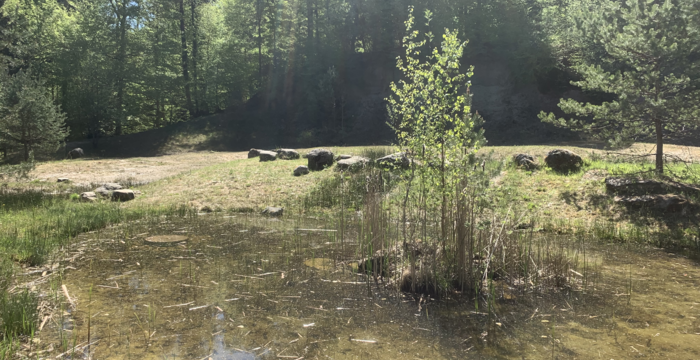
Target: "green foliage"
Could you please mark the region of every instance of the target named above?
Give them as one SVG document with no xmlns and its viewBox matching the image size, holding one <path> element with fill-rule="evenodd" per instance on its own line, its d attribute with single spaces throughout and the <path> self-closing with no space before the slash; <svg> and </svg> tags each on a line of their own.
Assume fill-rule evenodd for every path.
<svg viewBox="0 0 700 360">
<path fill-rule="evenodd" d="M 662 172 L 663 141 L 669 137 L 698 126 L 698 116 L 700 112 L 700 83 L 696 80 L 700 74 L 700 63 L 696 60 L 700 45 L 700 19 L 697 10 L 698 1 L 675 1 L 652 2 L 644 0 L 629 0 L 625 2 L 606 0 L 597 0 L 595 12 L 591 7 L 581 6 L 568 8 L 569 14 L 575 25 L 565 33 L 569 38 L 580 39 L 571 50 L 575 55 L 570 58 L 575 61 L 572 67 L 582 79 L 572 83 L 588 92 L 603 94 L 607 99 L 599 103 L 580 102 L 573 99 L 561 99 L 559 107 L 573 118 L 556 118 L 554 114 L 540 113 L 541 120 L 563 127 L 585 132 L 595 138 L 607 141 L 612 145 L 616 146 L 656 136 L 657 146 L 657 171 Z"/>
<path fill-rule="evenodd" d="M 30 172 L 34 170 L 36 165 L 33 158 L 33 154 L 30 152 L 29 161 L 23 162 L 19 164 L 13 165 L 0 165 L 0 180 L 8 180 L 13 179 L 17 180 L 22 179 L 28 179 Z"/>
<path fill-rule="evenodd" d="M 56 151 L 69 133 L 64 122 L 65 116 L 60 110 L 58 106 L 54 105 L 42 81 L 35 79 L 30 71 L 21 71 L 11 76 L 4 75 L 0 83 L 0 134 L 0 141 L 8 146 L 17 146 L 22 148 L 24 153 L 24 160 L 28 162 L 31 153 L 50 153 Z"/>
<path fill-rule="evenodd" d="M 13 294 L 9 294 L 3 293 L 0 299 L 0 326 L 2 338 L 15 337 L 22 335 L 33 336 L 37 328 L 38 314 L 38 299 L 37 295 L 26 290 L 19 293 Z"/>
</svg>

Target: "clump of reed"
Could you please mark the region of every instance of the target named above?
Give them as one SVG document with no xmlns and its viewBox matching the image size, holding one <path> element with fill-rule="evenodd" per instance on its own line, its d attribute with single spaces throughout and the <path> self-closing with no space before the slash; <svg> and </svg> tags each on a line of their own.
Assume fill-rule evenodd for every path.
<svg viewBox="0 0 700 360">
<path fill-rule="evenodd" d="M 382 281 L 406 292 L 425 293 L 438 296 L 455 291 L 475 293 L 489 293 L 496 281 L 498 290 L 504 287 L 514 290 L 549 289 L 570 285 L 570 271 L 576 269 L 578 263 L 570 259 L 571 250 L 566 243 L 553 234 L 542 235 L 534 231 L 534 225 L 519 231 L 517 219 L 506 209 L 493 209 L 493 203 L 489 201 L 489 179 L 500 171 L 504 163 L 488 158 L 472 159 L 460 169 L 452 169 L 455 181 L 443 181 L 440 173 L 442 169 L 438 166 L 416 164 L 402 174 L 402 182 L 388 193 L 384 186 L 385 173 L 378 169 L 371 169 L 362 173 L 366 182 L 363 194 L 361 217 L 359 225 L 360 253 L 359 271 L 367 274 L 377 283 Z"/>
</svg>

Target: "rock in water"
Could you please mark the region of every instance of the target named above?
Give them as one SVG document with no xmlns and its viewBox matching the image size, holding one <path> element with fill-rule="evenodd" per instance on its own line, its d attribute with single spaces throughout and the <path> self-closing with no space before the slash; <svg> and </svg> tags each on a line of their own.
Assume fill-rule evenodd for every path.
<svg viewBox="0 0 700 360">
<path fill-rule="evenodd" d="M 283 208 L 277 207 L 266 207 L 262 212 L 262 214 L 272 216 L 282 216 L 283 214 Z"/>
<path fill-rule="evenodd" d="M 549 167 L 558 172 L 571 172 L 580 169 L 583 164 L 582 158 L 578 155 L 568 150 L 562 149 L 557 149 L 549 152 L 545 160 L 546 163 Z"/>
<path fill-rule="evenodd" d="M 259 153 L 260 162 L 273 161 L 277 159 L 277 153 L 274 152 L 261 150 Z"/>
<path fill-rule="evenodd" d="M 73 149 L 68 152 L 68 156 L 72 159 L 75 159 L 80 158 L 84 156 L 84 151 L 80 148 L 77 148 Z"/>
<path fill-rule="evenodd" d="M 300 157 L 299 153 L 295 150 L 291 149 L 279 149 L 278 151 L 277 149 L 278 158 L 284 160 L 290 160 L 299 159 Z"/>
<path fill-rule="evenodd" d="M 314 149 L 306 155 L 308 162 L 308 168 L 313 171 L 323 170 L 324 168 L 332 166 L 334 162 L 334 154 L 330 150 L 324 149 Z"/>
<path fill-rule="evenodd" d="M 309 174 L 309 169 L 307 166 L 301 165 L 299 166 L 297 166 L 294 171 L 294 176 L 300 176 L 304 175 Z"/>
<path fill-rule="evenodd" d="M 135 197 L 135 193 L 131 190 L 126 189 L 122 190 L 116 190 L 112 192 L 112 201 L 114 201 L 123 202 L 133 200 Z"/>
<path fill-rule="evenodd" d="M 526 169 L 527 170 L 535 170 L 538 166 L 535 162 L 535 161 L 534 157 L 528 154 L 517 154 L 513 156 L 513 159 L 515 163 L 518 167 L 522 167 Z"/>
<path fill-rule="evenodd" d="M 259 156 L 261 150 L 253 148 L 249 150 L 248 154 L 248 158 L 254 158 Z"/>
<path fill-rule="evenodd" d="M 369 163 L 370 159 L 364 157 L 354 156 L 347 159 L 338 160 L 337 167 L 338 170 L 348 170 L 352 171 L 360 169 L 364 167 Z"/>
<path fill-rule="evenodd" d="M 385 156 L 376 160 L 377 165 L 381 168 L 388 169 L 398 168 L 403 169 L 408 169 L 411 162 L 405 154 L 406 153 L 397 153 Z"/>
<path fill-rule="evenodd" d="M 85 202 L 94 202 L 98 200 L 97 196 L 95 192 L 84 192 L 80 194 L 80 201 Z"/>
</svg>

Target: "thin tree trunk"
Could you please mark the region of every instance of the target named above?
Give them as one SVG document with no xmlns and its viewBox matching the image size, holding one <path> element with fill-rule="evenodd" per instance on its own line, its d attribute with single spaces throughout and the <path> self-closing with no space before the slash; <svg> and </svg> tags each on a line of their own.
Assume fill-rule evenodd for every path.
<svg viewBox="0 0 700 360">
<path fill-rule="evenodd" d="M 182 49 L 181 60 L 182 72 L 185 83 L 184 87 L 186 100 L 186 108 L 191 114 L 193 110 L 192 106 L 192 102 L 190 90 L 190 81 L 188 67 L 188 57 L 187 42 L 185 28 L 185 19 L 184 0 L 180 0 L 179 6 L 180 16 L 180 22 L 181 44 Z"/>
<path fill-rule="evenodd" d="M 262 45 L 263 41 L 262 36 L 262 25 L 263 9 L 262 0 L 258 0 L 257 13 L 257 30 L 258 36 L 257 34 L 258 46 L 258 55 L 259 77 L 260 85 L 262 85 L 262 76 L 263 78 L 262 69 Z"/>
<path fill-rule="evenodd" d="M 193 33 L 192 40 L 192 64 L 194 91 L 194 113 L 197 114 L 199 113 L 199 103 L 198 80 L 198 68 L 197 64 L 198 56 L 198 29 L 196 15 L 196 0 L 191 0 L 191 10 L 192 32 Z"/>
<path fill-rule="evenodd" d="M 117 87 L 116 106 L 117 116 L 115 130 L 115 135 L 121 135 L 123 131 L 123 109 L 124 85 L 127 40 L 126 37 L 126 25 L 127 21 L 126 6 L 126 1 L 122 0 L 120 10 L 114 2 L 114 9 L 119 21 L 119 45 L 117 57 Z"/>
<path fill-rule="evenodd" d="M 663 125 L 660 119 L 655 119 L 656 135 L 656 170 L 657 174 L 661 175 L 664 171 L 663 166 L 664 166 L 663 157 Z"/>
</svg>

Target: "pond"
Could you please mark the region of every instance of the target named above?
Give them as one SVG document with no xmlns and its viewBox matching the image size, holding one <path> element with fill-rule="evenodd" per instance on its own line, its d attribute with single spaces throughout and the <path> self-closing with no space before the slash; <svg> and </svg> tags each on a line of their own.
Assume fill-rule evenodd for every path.
<svg viewBox="0 0 700 360">
<path fill-rule="evenodd" d="M 562 289 L 545 293 L 515 291 L 504 285 L 496 285 L 497 299 L 491 309 L 472 295 L 459 294 L 443 299 L 402 294 L 352 271 L 359 252 L 349 233 L 342 242 L 334 226 L 309 219 L 283 220 L 253 216 L 204 215 L 185 219 L 134 222 L 76 238 L 77 246 L 88 250 L 77 256 L 64 273 L 62 282 L 74 305 L 66 304 L 64 311 L 54 315 L 40 334 L 42 349 L 53 347 L 52 358 L 61 353 L 63 358 L 124 359 L 458 359 L 621 359 L 642 357 L 684 359 L 700 359 L 700 299 L 698 263 L 684 257 L 659 250 L 616 245 L 590 247 L 587 255 L 595 260 L 594 273 L 585 289 Z"/>
</svg>

